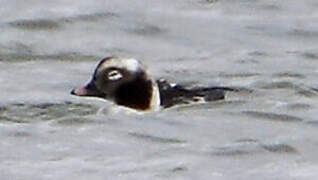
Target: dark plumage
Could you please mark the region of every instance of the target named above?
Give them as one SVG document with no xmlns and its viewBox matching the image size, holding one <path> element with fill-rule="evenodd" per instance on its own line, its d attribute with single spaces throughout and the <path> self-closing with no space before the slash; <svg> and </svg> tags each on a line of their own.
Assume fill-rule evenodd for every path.
<svg viewBox="0 0 318 180">
<path fill-rule="evenodd" d="M 236 90 L 232 88 L 222 87 L 205 87 L 187 88 L 180 85 L 175 85 L 173 86 L 165 80 L 163 79 L 159 79 L 161 80 L 157 80 L 157 82 L 159 89 L 160 95 L 161 105 L 166 108 L 179 104 L 188 104 L 194 102 L 200 102 L 205 101 L 203 102 L 222 100 L 225 98 L 225 92 L 228 91 L 236 91 Z"/>
<path fill-rule="evenodd" d="M 107 57 L 99 62 L 98 66 L 96 68 L 91 81 L 86 86 L 72 90 L 71 94 L 79 96 L 93 96 L 110 100 L 120 105 L 141 111 L 158 110 L 160 107 L 167 108 L 180 104 L 185 104 L 221 100 L 225 98 L 225 91 L 235 91 L 235 89 L 224 87 L 205 87 L 187 88 L 180 85 L 172 85 L 163 79 L 155 81 L 150 77 L 145 68 L 140 62 L 134 59 L 114 57 Z"/>
</svg>

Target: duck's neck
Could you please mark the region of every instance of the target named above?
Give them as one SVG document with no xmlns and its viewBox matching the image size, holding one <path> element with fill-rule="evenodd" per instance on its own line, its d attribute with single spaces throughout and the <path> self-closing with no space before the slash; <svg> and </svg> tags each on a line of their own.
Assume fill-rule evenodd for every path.
<svg viewBox="0 0 318 180">
<path fill-rule="evenodd" d="M 124 84 L 120 86 L 116 92 L 115 97 L 115 102 L 120 105 L 132 108 L 137 110 L 141 110 L 144 111 L 149 110 L 152 108 L 152 104 L 154 92 L 153 82 L 149 79 L 145 79 L 144 77 L 137 77 L 137 78 L 130 82 Z"/>
</svg>

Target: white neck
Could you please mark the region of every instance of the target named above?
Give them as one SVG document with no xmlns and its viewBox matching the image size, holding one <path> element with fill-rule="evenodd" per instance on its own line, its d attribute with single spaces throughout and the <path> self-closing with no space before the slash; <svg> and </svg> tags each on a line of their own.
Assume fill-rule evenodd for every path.
<svg viewBox="0 0 318 180">
<path fill-rule="evenodd" d="M 156 111 L 160 110 L 160 96 L 159 89 L 156 82 L 153 80 L 152 79 L 153 83 L 152 82 L 153 86 L 153 90 L 150 106 L 150 111 Z"/>
</svg>

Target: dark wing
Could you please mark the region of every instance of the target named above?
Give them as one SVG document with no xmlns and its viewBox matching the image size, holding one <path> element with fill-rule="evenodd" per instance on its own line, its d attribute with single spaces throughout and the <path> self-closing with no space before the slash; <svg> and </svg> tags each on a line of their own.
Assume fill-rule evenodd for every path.
<svg viewBox="0 0 318 180">
<path fill-rule="evenodd" d="M 188 104 L 192 102 L 203 102 L 220 100 L 224 99 L 225 95 L 225 91 L 236 91 L 236 89 L 225 87 L 208 87 L 186 88 L 180 85 L 172 85 L 164 79 L 161 79 L 157 81 L 157 82 L 160 94 L 161 106 L 165 107 L 166 108 L 179 104 Z"/>
</svg>

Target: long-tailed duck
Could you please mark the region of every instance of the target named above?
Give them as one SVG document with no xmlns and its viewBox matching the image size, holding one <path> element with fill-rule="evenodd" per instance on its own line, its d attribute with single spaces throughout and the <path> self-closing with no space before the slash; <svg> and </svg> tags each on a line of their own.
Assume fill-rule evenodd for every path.
<svg viewBox="0 0 318 180">
<path fill-rule="evenodd" d="M 166 108 L 179 104 L 187 104 L 193 102 L 202 102 L 220 100 L 224 99 L 225 95 L 225 91 L 233 91 L 233 88 L 221 87 L 208 87 L 186 88 L 180 85 L 170 84 L 165 79 L 154 80 L 147 71 L 144 65 L 135 59 L 118 57 L 108 57 L 101 60 L 97 66 L 90 82 L 85 86 L 71 90 L 71 94 L 79 96 L 92 96 L 106 99 L 114 102 L 119 105 L 134 109 L 140 111 L 152 111 L 159 110 L 161 107 Z"/>
</svg>

